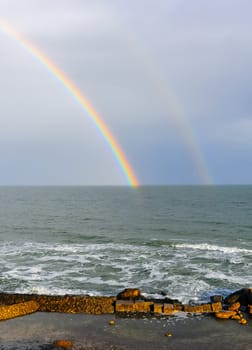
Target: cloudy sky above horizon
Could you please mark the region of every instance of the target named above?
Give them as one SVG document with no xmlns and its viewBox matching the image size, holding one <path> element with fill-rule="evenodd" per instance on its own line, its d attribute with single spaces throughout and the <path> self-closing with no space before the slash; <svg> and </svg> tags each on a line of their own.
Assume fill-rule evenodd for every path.
<svg viewBox="0 0 252 350">
<path fill-rule="evenodd" d="M 214 0 L 210 1 L 194 0 L 92 0 L 0 0 L 0 19 L 7 21 L 13 28 L 48 56 L 76 85 L 93 105 L 122 147 L 141 184 L 252 184 L 252 101 L 251 97 L 252 69 L 252 2 L 247 0 Z M 127 182 L 114 157 L 98 131 L 70 94 L 42 64 L 0 29 L 0 89 L 1 93 L 0 116 L 0 185 L 123 185 Z"/>
</svg>

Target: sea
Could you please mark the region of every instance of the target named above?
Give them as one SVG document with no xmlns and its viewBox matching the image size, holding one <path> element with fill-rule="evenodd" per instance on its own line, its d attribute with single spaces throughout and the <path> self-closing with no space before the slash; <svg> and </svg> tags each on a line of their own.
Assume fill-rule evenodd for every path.
<svg viewBox="0 0 252 350">
<path fill-rule="evenodd" d="M 167 296 L 185 302 L 203 302 L 208 300 L 211 295 L 220 294 L 224 296 L 242 287 L 252 287 L 252 186 L 142 186 L 138 188 L 109 186 L 86 187 L 82 186 L 50 187 L 0 187 L 0 291 L 11 293 L 31 293 L 57 295 L 71 294 L 108 295 L 116 295 L 125 288 L 135 287 L 140 288 L 143 295 L 152 297 Z"/>
</svg>

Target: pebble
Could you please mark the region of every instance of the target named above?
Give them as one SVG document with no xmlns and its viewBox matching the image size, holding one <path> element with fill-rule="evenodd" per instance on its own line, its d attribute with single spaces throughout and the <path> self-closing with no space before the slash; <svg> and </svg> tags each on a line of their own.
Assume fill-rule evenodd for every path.
<svg viewBox="0 0 252 350">
<path fill-rule="evenodd" d="M 243 318 L 238 322 L 242 325 L 246 325 L 247 324 L 247 320 L 244 318 Z"/>
<path fill-rule="evenodd" d="M 236 311 L 239 310 L 240 306 L 240 304 L 241 303 L 237 302 L 232 304 L 228 307 L 228 310 L 232 311 Z"/>
<path fill-rule="evenodd" d="M 62 348 L 65 349 L 72 349 L 73 345 L 72 341 L 63 339 L 59 340 L 58 340 L 53 343 L 53 346 L 56 347 Z"/>
</svg>

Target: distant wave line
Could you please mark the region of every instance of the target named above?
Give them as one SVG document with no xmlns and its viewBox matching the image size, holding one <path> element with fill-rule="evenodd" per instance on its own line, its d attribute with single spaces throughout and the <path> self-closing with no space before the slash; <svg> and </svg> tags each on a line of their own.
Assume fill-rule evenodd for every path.
<svg viewBox="0 0 252 350">
<path fill-rule="evenodd" d="M 212 251 L 219 251 L 224 253 L 228 253 L 232 254 L 233 253 L 237 253 L 252 254 L 252 250 L 243 248 L 231 247 L 227 247 L 215 245 L 207 244 L 208 243 L 194 244 L 190 244 L 182 243 L 180 244 L 174 244 L 174 247 L 177 248 L 181 248 L 197 250 Z"/>
</svg>

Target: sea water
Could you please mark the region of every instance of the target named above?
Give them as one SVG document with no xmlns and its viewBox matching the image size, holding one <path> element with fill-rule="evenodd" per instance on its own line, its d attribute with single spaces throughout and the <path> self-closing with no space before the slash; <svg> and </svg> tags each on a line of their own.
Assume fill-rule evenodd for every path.
<svg viewBox="0 0 252 350">
<path fill-rule="evenodd" d="M 213 294 L 227 294 L 231 291 L 245 287 L 252 287 L 252 186 L 144 186 L 136 189 L 128 187 L 0 187 L 0 287 L 2 292 L 9 292 L 57 294 L 115 295 L 126 287 L 138 287 L 147 295 L 158 296 L 162 293 L 185 302 L 192 301 L 205 301 Z"/>
</svg>

